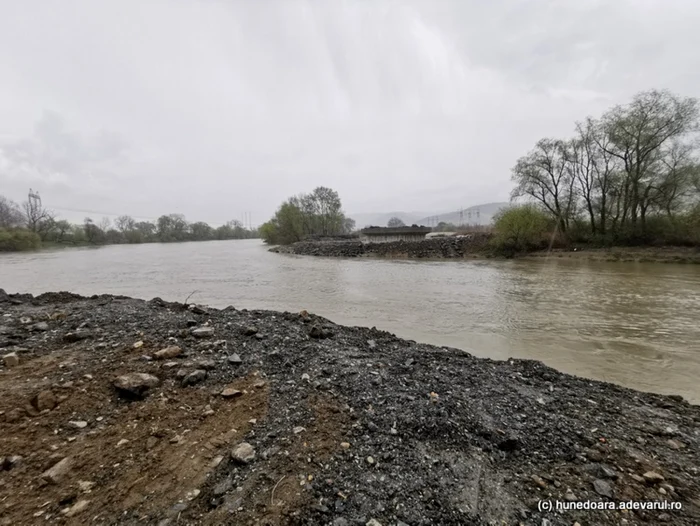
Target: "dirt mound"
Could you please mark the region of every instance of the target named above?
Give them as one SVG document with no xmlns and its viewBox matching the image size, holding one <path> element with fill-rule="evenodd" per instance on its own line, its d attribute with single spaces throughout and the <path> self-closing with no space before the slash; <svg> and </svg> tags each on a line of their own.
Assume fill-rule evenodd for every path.
<svg viewBox="0 0 700 526">
<path fill-rule="evenodd" d="M 501 362 L 475 358 L 461 351 L 418 344 L 375 329 L 341 327 L 315 315 L 186 306 L 157 299 L 148 301 L 106 296 L 87 298 L 63 293 L 33 297 L 10 295 L 0 305 L 0 354 L 7 357 L 0 369 L 0 524 L 345 524 L 542 524 L 544 519 L 563 524 L 699 524 L 700 410 L 679 398 L 647 394 L 562 374 L 537 362 L 517 360 Z M 536 503 L 540 500 L 619 502 L 628 500 L 681 503 L 682 510 L 540 512 Z"/>
</svg>

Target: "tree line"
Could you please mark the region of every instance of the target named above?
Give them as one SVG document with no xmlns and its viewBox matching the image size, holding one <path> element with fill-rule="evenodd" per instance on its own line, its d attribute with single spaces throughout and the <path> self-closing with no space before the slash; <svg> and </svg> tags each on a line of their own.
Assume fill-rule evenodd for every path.
<svg viewBox="0 0 700 526">
<path fill-rule="evenodd" d="M 329 188 L 323 187 L 317 187 L 313 192 L 291 197 L 282 203 L 272 218 L 260 227 L 260 236 L 266 243 L 275 245 L 295 243 L 309 236 L 329 236 L 347 234 L 351 233 L 355 228 L 355 221 L 344 214 L 340 198 L 337 192 Z"/>
<path fill-rule="evenodd" d="M 544 222 L 534 219 L 532 213 L 538 210 L 547 216 L 551 224 L 566 240 L 602 244 L 665 244 L 700 245 L 700 170 L 698 132 L 700 128 L 698 99 L 680 97 L 667 91 L 652 90 L 637 94 L 628 104 L 615 106 L 596 119 L 591 117 L 576 124 L 574 136 L 567 139 L 544 138 L 537 142 L 534 149 L 517 161 L 512 171 L 512 179 L 515 184 L 511 199 L 524 198 L 536 208 L 523 210 L 522 217 L 528 224 L 542 226 Z"/>
<path fill-rule="evenodd" d="M 75 224 L 63 219 L 59 219 L 38 201 L 28 200 L 20 206 L 11 200 L 0 195 L 0 251 L 26 250 L 39 248 L 44 244 L 78 245 L 129 244 L 160 242 L 176 242 L 259 238 L 259 232 L 255 229 L 246 229 L 240 221 L 234 220 L 218 227 L 213 227 L 204 222 L 189 223 L 182 214 L 161 215 L 155 222 L 138 221 L 127 215 L 117 217 L 113 222 L 106 218 L 96 222 L 87 217 L 82 224 Z"/>
</svg>

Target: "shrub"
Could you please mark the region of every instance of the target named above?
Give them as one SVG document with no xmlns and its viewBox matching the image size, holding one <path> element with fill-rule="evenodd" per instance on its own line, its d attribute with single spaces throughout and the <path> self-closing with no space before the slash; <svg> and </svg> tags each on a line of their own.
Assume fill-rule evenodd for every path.
<svg viewBox="0 0 700 526">
<path fill-rule="evenodd" d="M 494 218 L 494 225 L 495 235 L 492 241 L 493 248 L 499 253 L 510 256 L 520 252 L 526 252 L 546 248 L 553 227 L 551 219 L 543 212 L 533 205 L 524 205 L 505 209 L 499 212 Z"/>
<path fill-rule="evenodd" d="M 41 241 L 39 235 L 28 230 L 18 229 L 14 229 L 10 230 L 0 229 L 0 251 L 20 251 L 38 249 L 41 245 Z"/>
</svg>

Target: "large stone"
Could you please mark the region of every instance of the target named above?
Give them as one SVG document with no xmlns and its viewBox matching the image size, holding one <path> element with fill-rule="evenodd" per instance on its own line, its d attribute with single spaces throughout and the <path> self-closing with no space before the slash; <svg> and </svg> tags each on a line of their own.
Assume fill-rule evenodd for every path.
<svg viewBox="0 0 700 526">
<path fill-rule="evenodd" d="M 49 326 L 48 323 L 44 322 L 38 322 L 32 327 L 34 331 L 38 331 L 42 332 L 47 331 L 49 330 Z"/>
<path fill-rule="evenodd" d="M 6 367 L 13 367 L 18 366 L 20 362 L 19 357 L 16 352 L 12 352 L 3 356 L 3 360 Z"/>
<path fill-rule="evenodd" d="M 117 377 L 114 383 L 115 388 L 122 394 L 140 398 L 145 396 L 150 389 L 159 385 L 160 381 L 158 378 L 152 375 L 144 373 L 131 373 Z"/>
<path fill-rule="evenodd" d="M 247 464 L 255 459 L 255 450 L 251 444 L 244 442 L 236 446 L 232 451 L 232 458 L 237 462 L 243 464 Z"/>
<path fill-rule="evenodd" d="M 48 483 L 55 484 L 59 484 L 71 470 L 73 465 L 73 461 L 71 457 L 66 457 L 55 464 L 41 475 L 42 480 Z"/>
<path fill-rule="evenodd" d="M 214 334 L 214 329 L 213 327 L 205 326 L 206 327 L 201 327 L 193 330 L 192 335 L 197 338 L 205 338 L 212 337 Z"/>
<path fill-rule="evenodd" d="M 57 404 L 57 400 L 53 392 L 49 390 L 44 390 L 37 394 L 32 401 L 32 405 L 39 411 L 50 410 L 54 409 Z"/>
<path fill-rule="evenodd" d="M 154 353 L 154 358 L 159 359 L 169 359 L 177 357 L 183 354 L 182 349 L 178 346 L 169 346 Z"/>
</svg>

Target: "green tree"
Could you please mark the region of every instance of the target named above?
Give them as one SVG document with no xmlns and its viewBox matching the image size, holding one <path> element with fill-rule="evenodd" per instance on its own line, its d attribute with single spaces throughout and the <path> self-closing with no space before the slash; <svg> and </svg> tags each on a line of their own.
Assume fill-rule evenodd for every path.
<svg viewBox="0 0 700 526">
<path fill-rule="evenodd" d="M 387 227 L 392 228 L 402 227 L 406 225 L 405 224 L 400 218 L 396 217 L 391 217 L 387 223 Z"/>
<path fill-rule="evenodd" d="M 7 229 L 20 227 L 24 222 L 23 214 L 18 205 L 13 201 L 2 196 L 0 196 L 0 228 Z"/>
<path fill-rule="evenodd" d="M 211 226 L 204 222 L 196 222 L 190 225 L 191 236 L 193 240 L 198 241 L 205 240 L 209 240 L 214 238 L 214 231 Z"/>
</svg>

